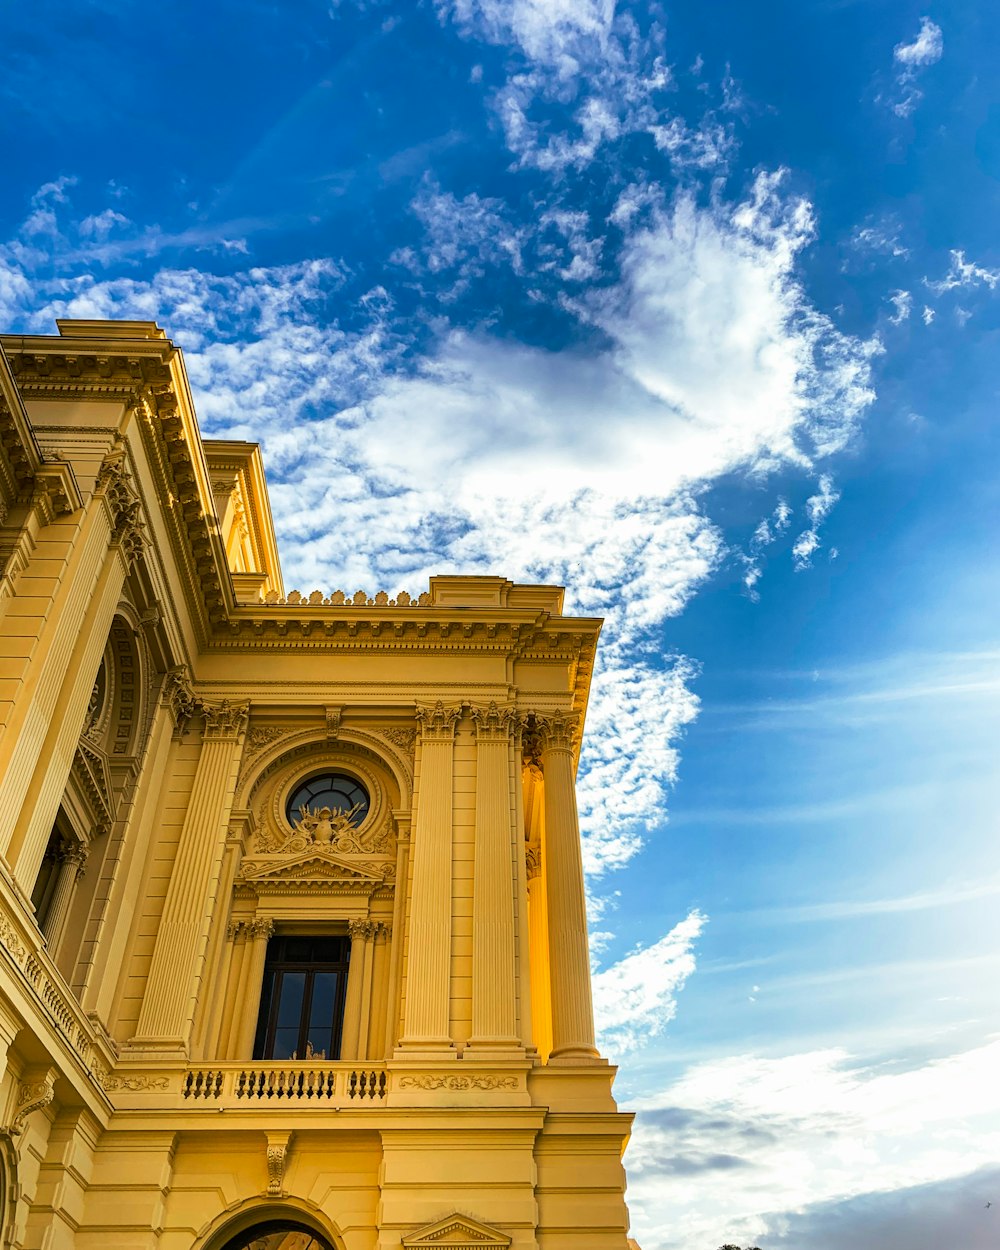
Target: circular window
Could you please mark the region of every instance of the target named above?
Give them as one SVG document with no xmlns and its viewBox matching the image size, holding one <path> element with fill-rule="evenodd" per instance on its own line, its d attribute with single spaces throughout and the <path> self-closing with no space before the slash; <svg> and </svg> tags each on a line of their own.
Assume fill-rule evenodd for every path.
<svg viewBox="0 0 1000 1250">
<path fill-rule="evenodd" d="M 355 778 L 343 773 L 324 772 L 312 775 L 293 789 L 286 806 L 286 817 L 293 826 L 306 817 L 319 815 L 325 809 L 329 809 L 329 814 L 341 814 L 349 819 L 350 824 L 356 827 L 360 825 L 368 814 L 370 801 L 368 793 Z"/>
</svg>

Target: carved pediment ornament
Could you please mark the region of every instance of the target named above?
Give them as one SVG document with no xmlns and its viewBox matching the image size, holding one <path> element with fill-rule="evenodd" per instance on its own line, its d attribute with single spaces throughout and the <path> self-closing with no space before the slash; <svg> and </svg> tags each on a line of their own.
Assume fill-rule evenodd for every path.
<svg viewBox="0 0 1000 1250">
<path fill-rule="evenodd" d="M 351 885 L 365 884 L 379 886 L 391 881 L 395 874 L 395 862 L 387 859 L 349 859 L 325 847 L 312 847 L 299 854 L 274 854 L 256 855 L 246 858 L 241 865 L 240 876 L 243 880 L 259 885 L 269 882 L 279 883 L 291 881 Z"/>
<path fill-rule="evenodd" d="M 498 1230 L 470 1217 L 455 1212 L 451 1215 L 424 1227 L 402 1238 L 403 1250 L 422 1250 L 426 1247 L 447 1247 L 451 1250 L 506 1250 L 511 1244 L 511 1238 Z"/>
</svg>

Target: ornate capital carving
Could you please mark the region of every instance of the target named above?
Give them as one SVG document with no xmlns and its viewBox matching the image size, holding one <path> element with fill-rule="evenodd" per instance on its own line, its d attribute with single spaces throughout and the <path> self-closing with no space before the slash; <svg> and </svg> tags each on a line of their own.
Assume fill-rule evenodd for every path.
<svg viewBox="0 0 1000 1250">
<path fill-rule="evenodd" d="M 370 940 L 375 936 L 376 930 L 376 923 L 366 918 L 353 918 L 348 921 L 348 932 L 352 942 L 356 940 Z"/>
<path fill-rule="evenodd" d="M 224 700 L 217 704 L 205 702 L 200 706 L 204 717 L 206 738 L 221 740 L 237 738 L 245 727 L 249 713 L 249 703 L 234 704 Z"/>
<path fill-rule="evenodd" d="M 274 935 L 275 927 L 273 920 L 269 918 L 261 918 L 247 923 L 247 930 L 249 937 L 253 940 L 262 941 L 267 941 Z"/>
<path fill-rule="evenodd" d="M 417 707 L 415 715 L 424 741 L 449 741 L 454 739 L 456 726 L 461 716 L 462 706 L 446 707 L 440 699 L 433 707 Z"/>
<path fill-rule="evenodd" d="M 54 856 L 59 862 L 76 866 L 76 877 L 82 874 L 88 859 L 90 851 L 89 847 L 78 841 L 62 840 Z"/>
<path fill-rule="evenodd" d="M 579 728 L 579 716 L 575 713 L 558 712 L 544 715 L 530 714 L 525 721 L 522 739 L 522 747 L 524 762 L 529 765 L 544 767 L 544 756 L 546 752 L 556 750 L 572 751 L 577 739 Z"/>
<path fill-rule="evenodd" d="M 514 708 L 506 706 L 499 706 L 492 700 L 487 707 L 472 706 L 469 711 L 475 726 L 478 741 L 508 741 L 517 722 L 517 715 Z"/>
</svg>

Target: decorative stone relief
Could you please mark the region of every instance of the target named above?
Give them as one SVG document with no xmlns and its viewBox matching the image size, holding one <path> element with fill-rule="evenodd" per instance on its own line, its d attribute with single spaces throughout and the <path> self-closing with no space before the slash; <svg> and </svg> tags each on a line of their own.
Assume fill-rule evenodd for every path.
<svg viewBox="0 0 1000 1250">
<path fill-rule="evenodd" d="M 516 1090 L 519 1085 L 517 1078 L 510 1076 L 461 1076 L 414 1075 L 401 1077 L 399 1083 L 401 1088 L 419 1088 L 427 1090 L 446 1089 L 460 1091 L 471 1089 L 496 1090 Z"/>
<path fill-rule="evenodd" d="M 294 1134 L 290 1132 L 267 1134 L 266 1156 L 268 1180 L 266 1195 L 272 1197 L 282 1197 L 284 1192 L 283 1183 L 290 1146 Z"/>
<path fill-rule="evenodd" d="M 167 1090 L 170 1086 L 170 1080 L 166 1075 L 146 1074 L 140 1074 L 129 1076 L 106 1074 L 98 1078 L 102 1086 L 107 1092 L 150 1092 Z"/>
<path fill-rule="evenodd" d="M 413 753 L 416 737 L 416 729 L 394 727 L 379 730 L 380 735 L 401 748 L 409 754 Z"/>
<path fill-rule="evenodd" d="M 55 1080 L 58 1074 L 56 1069 L 52 1068 L 33 1079 L 24 1080 L 19 1084 L 16 1109 L 9 1130 L 11 1137 L 16 1137 L 20 1135 L 30 1114 L 49 1105 L 53 1101 Z"/>
<path fill-rule="evenodd" d="M 129 565 L 140 555 L 145 544 L 143 530 L 145 525 L 140 501 L 132 483 L 126 463 L 124 450 L 113 452 L 106 458 L 98 475 L 96 486 L 97 491 L 103 493 L 112 514 L 112 546 L 120 546 Z"/>
<path fill-rule="evenodd" d="M 436 1250 L 446 1246 L 450 1250 L 506 1250 L 511 1244 L 511 1238 L 498 1230 L 468 1216 L 455 1212 L 443 1219 L 419 1229 L 402 1239 L 403 1250 L 422 1250 L 426 1247 L 432 1247 Z"/>
</svg>

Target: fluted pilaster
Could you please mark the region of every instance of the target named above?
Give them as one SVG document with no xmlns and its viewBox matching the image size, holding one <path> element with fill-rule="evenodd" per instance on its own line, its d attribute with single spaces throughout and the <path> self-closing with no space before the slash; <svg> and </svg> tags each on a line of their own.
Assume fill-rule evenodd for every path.
<svg viewBox="0 0 1000 1250">
<path fill-rule="evenodd" d="M 516 983 L 510 759 L 510 740 L 515 718 L 514 710 L 491 703 L 487 708 L 472 708 L 477 743 L 475 848 L 474 855 L 472 984 L 472 1049 L 517 1046 Z"/>
<path fill-rule="evenodd" d="M 420 730 L 420 776 L 413 841 L 413 872 L 403 1049 L 413 1050 L 439 1050 L 451 1047 L 449 1006 L 452 915 L 452 864 L 453 764 L 455 731 L 462 709 L 437 703 L 434 708 L 419 708 L 416 714 Z"/>
<path fill-rule="evenodd" d="M 238 1005 L 240 1016 L 240 1028 L 236 1043 L 236 1058 L 246 1059 L 251 1057 L 256 1033 L 266 958 L 267 945 L 275 930 L 273 921 L 268 918 L 260 918 L 247 923 L 247 942 L 244 957 L 243 999 Z"/>
<path fill-rule="evenodd" d="M 227 832 L 234 770 L 243 741 L 247 717 L 247 705 L 204 705 L 205 728 L 202 748 L 159 927 L 134 1045 L 146 1048 L 185 1048 L 188 1042 L 210 920 Z"/>
</svg>

